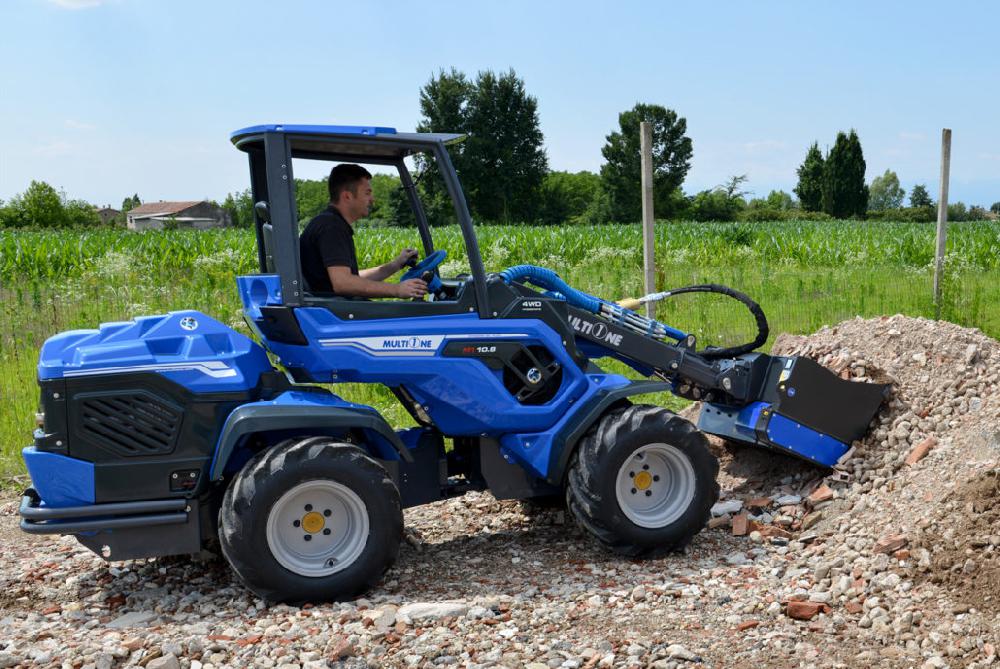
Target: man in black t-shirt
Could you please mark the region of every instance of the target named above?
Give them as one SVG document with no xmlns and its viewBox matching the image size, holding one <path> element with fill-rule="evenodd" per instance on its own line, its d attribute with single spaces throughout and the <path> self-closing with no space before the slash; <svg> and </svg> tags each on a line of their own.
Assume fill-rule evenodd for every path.
<svg viewBox="0 0 1000 669">
<path fill-rule="evenodd" d="M 308 288 L 314 294 L 330 293 L 346 297 L 380 297 L 421 298 L 427 293 L 427 284 L 418 278 L 396 284 L 383 281 L 401 270 L 409 259 L 416 257 L 417 251 L 411 248 L 404 248 L 395 259 L 380 266 L 359 271 L 353 237 L 353 223 L 368 215 L 373 201 L 370 173 L 359 165 L 341 164 L 332 168 L 328 182 L 330 206 L 311 220 L 300 236 L 300 253 L 303 274 Z"/>
</svg>

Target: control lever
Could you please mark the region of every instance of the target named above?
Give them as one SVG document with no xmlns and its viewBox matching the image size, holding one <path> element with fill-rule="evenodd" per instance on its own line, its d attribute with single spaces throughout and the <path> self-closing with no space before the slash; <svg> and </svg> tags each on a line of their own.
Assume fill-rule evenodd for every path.
<svg viewBox="0 0 1000 669">
<path fill-rule="evenodd" d="M 423 272 L 420 278 L 423 281 L 429 286 L 431 280 L 433 279 L 434 275 L 433 271 L 428 270 L 428 271 Z M 417 298 L 413 298 L 413 301 L 423 301 L 424 299 L 422 296 Z M 432 302 L 434 298 L 433 294 L 428 293 L 430 299 Z"/>
</svg>

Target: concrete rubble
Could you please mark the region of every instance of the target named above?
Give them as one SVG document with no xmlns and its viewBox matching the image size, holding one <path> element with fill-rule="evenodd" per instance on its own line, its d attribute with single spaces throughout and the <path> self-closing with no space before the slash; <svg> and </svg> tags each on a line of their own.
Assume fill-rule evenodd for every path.
<svg viewBox="0 0 1000 669">
<path fill-rule="evenodd" d="M 0 505 L 0 667 L 220 669 L 224 667 L 517 667 L 547 668 L 639 667 L 1000 667 L 1000 495 L 991 493 L 1000 461 L 1000 344 L 975 331 L 946 323 L 898 316 L 845 322 L 809 336 L 779 336 L 774 353 L 808 355 L 846 379 L 893 383 L 893 397 L 876 418 L 873 430 L 833 472 L 760 450 L 712 444 L 720 457 L 722 496 L 710 524 L 684 552 L 644 563 L 609 555 L 569 522 L 563 511 L 501 501 L 480 493 L 406 511 L 407 534 L 398 563 L 375 589 L 355 601 L 299 607 L 265 604 L 235 581 L 222 561 L 198 562 L 176 558 L 107 564 L 70 538 L 26 536 L 17 529 L 16 499 Z"/>
</svg>

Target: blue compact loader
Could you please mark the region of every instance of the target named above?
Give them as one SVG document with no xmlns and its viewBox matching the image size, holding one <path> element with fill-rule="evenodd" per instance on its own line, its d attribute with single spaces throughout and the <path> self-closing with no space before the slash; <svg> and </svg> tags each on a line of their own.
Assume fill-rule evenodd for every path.
<svg viewBox="0 0 1000 669">
<path fill-rule="evenodd" d="M 383 127 L 262 125 L 238 130 L 230 139 L 249 158 L 259 273 L 236 278 L 252 339 L 198 311 L 181 311 L 57 334 L 43 344 L 37 371 L 41 397 L 34 444 L 22 452 L 32 483 L 20 502 L 21 529 L 36 534 L 69 534 L 109 561 L 221 551 L 244 584 L 267 600 L 299 602 L 352 597 L 374 586 L 397 557 L 403 530 L 402 509 L 484 489 L 499 499 L 562 498 L 578 524 L 612 552 L 639 559 L 682 547 L 704 527 L 718 494 L 717 461 L 707 448 L 705 433 L 775 450 L 831 468 L 866 431 L 885 396 L 886 386 L 844 381 L 807 358 L 770 356 L 755 351 L 768 337 L 765 315 L 747 296 L 723 286 L 701 284 L 617 304 L 573 289 L 550 269 L 522 264 L 492 275 L 485 273 L 474 229 L 448 149 L 461 135 L 399 132 Z M 315 293 L 303 282 L 292 159 L 359 163 L 396 167 L 425 257 L 402 277 L 428 281 L 428 300 L 369 301 Z M 698 349 L 694 337 L 634 311 L 640 304 L 685 292 L 716 292 L 744 302 L 757 320 L 757 338 L 741 347 Z M 441 180 L 463 235 L 469 273 L 440 277 L 445 251 L 435 250 L 431 228 L 407 166 L 408 157 Z M 374 408 L 346 401 L 328 389 L 341 382 L 382 384 L 393 392 L 418 426 L 395 431 Z M 697 427 L 666 409 L 632 401 L 639 395 L 664 391 L 704 403 Z M 649 380 L 636 381 L 602 370 L 594 360 L 617 358 Z"/>
</svg>

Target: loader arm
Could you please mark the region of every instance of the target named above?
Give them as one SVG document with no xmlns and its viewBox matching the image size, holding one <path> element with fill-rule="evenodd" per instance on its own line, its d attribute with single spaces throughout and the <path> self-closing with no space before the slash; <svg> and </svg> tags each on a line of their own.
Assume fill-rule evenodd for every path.
<svg viewBox="0 0 1000 669">
<path fill-rule="evenodd" d="M 799 356 L 773 356 L 758 352 L 741 352 L 750 348 L 696 350 L 694 337 L 618 305 L 573 289 L 550 270 L 520 265 L 500 273 L 504 279 L 530 291 L 523 281 L 545 289 L 547 296 L 566 300 L 569 324 L 573 327 L 577 347 L 591 359 L 606 357 L 618 359 L 644 375 L 667 381 L 671 392 L 686 399 L 705 402 L 697 425 L 702 431 L 728 439 L 778 450 L 830 468 L 868 431 L 869 425 L 888 393 L 886 384 L 857 383 L 842 379 L 810 359 Z M 767 338 L 767 324 L 760 307 L 733 289 L 712 286 L 710 292 L 732 294 L 750 307 L 758 323 L 758 336 L 751 345 L 757 346 Z"/>
</svg>

